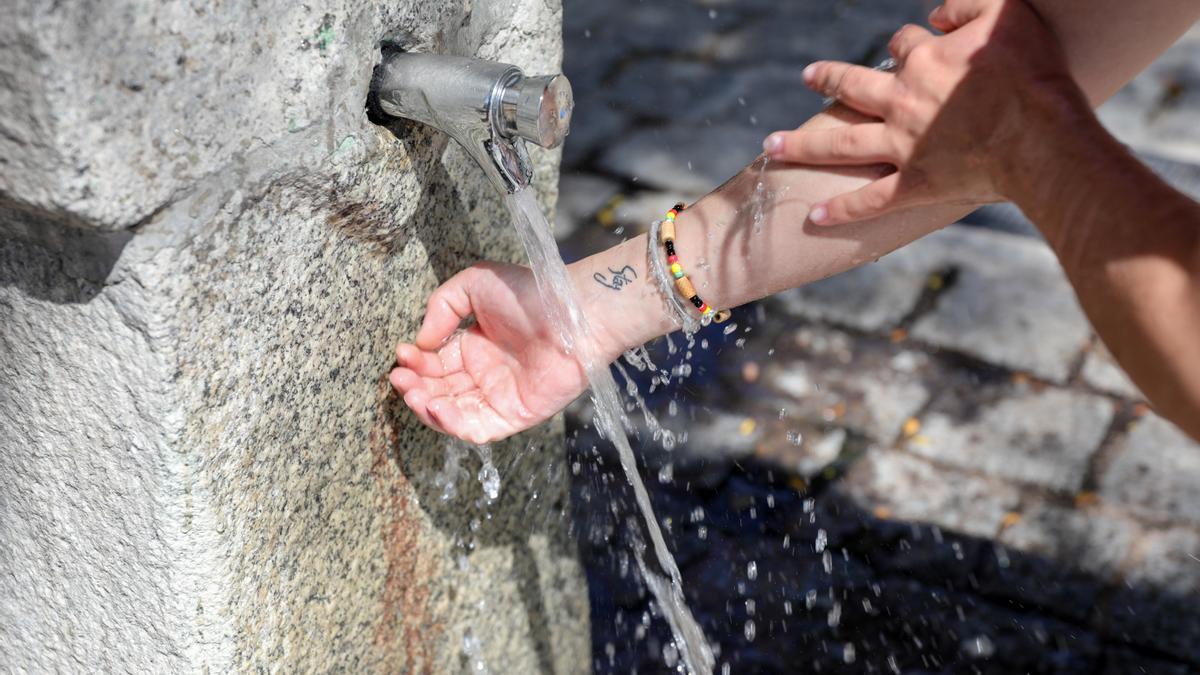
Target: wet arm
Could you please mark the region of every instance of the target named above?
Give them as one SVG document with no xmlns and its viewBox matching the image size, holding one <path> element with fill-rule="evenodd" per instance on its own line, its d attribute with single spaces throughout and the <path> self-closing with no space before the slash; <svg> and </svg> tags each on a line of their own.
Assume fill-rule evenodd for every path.
<svg viewBox="0 0 1200 675">
<path fill-rule="evenodd" d="M 950 205 L 922 208 L 835 228 L 819 228 L 806 221 L 810 205 L 858 188 L 878 176 L 878 170 L 813 168 L 794 165 L 771 165 L 765 176 L 768 198 L 762 230 L 756 233 L 748 207 L 759 178 L 756 162 L 691 207 L 679 219 L 677 248 L 684 267 L 701 295 L 715 307 L 731 307 L 838 273 L 884 254 L 961 218 L 972 206 Z M 1120 0 L 1041 0 L 1033 2 L 1061 40 L 1074 76 L 1092 104 L 1097 106 L 1162 52 L 1200 16 L 1200 6 L 1188 0 L 1161 0 L 1131 4 Z M 645 234 L 572 265 L 572 273 L 606 350 L 614 357 L 621 351 L 675 329 L 646 268 L 646 241 Z M 831 128 L 855 121 L 855 114 L 837 106 L 810 119 L 805 128 Z M 629 265 L 639 281 L 615 290 L 598 283 L 593 276 Z"/>
</svg>

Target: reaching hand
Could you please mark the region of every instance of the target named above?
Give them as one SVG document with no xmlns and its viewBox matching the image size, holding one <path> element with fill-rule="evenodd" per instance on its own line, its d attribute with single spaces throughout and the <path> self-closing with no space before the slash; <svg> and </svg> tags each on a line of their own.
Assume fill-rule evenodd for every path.
<svg viewBox="0 0 1200 675">
<path fill-rule="evenodd" d="M 948 34 L 939 37 L 916 25 L 903 26 L 891 39 L 889 49 L 898 66 L 893 74 L 839 62 L 817 62 L 803 72 L 807 86 L 877 120 L 832 130 L 799 130 L 772 134 L 763 144 L 771 158 L 813 165 L 858 165 L 891 164 L 897 170 L 858 190 L 812 206 L 809 217 L 815 224 L 830 225 L 871 218 L 899 209 L 936 203 L 982 204 L 1005 197 L 1007 177 L 1053 151 L 1053 139 L 1038 136 L 1039 120 L 1067 114 L 1091 114 L 1090 107 L 1071 77 L 1056 37 L 1024 0 L 949 0 L 930 15 L 930 24 Z"/>
<path fill-rule="evenodd" d="M 429 300 L 426 315 L 414 344 L 399 343 L 396 350 L 398 367 L 390 372 L 390 382 L 403 396 L 405 402 L 428 427 L 474 443 L 483 443 L 507 437 L 541 423 L 565 407 L 587 388 L 587 376 L 578 361 L 564 351 L 554 328 L 543 309 L 532 274 L 527 268 L 497 263 L 481 263 L 458 273 L 436 290 Z M 457 330 L 464 319 L 473 315 L 476 322 L 464 330 Z"/>
</svg>

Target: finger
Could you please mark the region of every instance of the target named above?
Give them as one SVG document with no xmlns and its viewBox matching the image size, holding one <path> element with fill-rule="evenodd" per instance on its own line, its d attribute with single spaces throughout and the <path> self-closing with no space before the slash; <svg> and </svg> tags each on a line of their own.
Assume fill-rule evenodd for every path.
<svg viewBox="0 0 1200 675">
<path fill-rule="evenodd" d="M 519 430 L 514 428 L 483 400 L 478 394 L 456 397 L 440 397 L 429 402 L 428 407 L 432 419 L 449 434 L 478 445 L 511 436 Z"/>
<path fill-rule="evenodd" d="M 796 163 L 816 165 L 853 165 L 890 163 L 894 158 L 886 126 L 881 123 L 864 123 L 830 130 L 810 130 L 800 129 L 789 132 L 775 132 L 764 141 L 764 149 L 771 158 Z"/>
<path fill-rule="evenodd" d="M 417 346 L 430 351 L 436 350 L 459 326 L 473 311 L 468 289 L 470 281 L 474 275 L 473 269 L 469 268 L 452 277 L 438 288 L 430 297 L 423 322 L 416 339 Z"/>
<path fill-rule="evenodd" d="M 421 385 L 423 379 L 419 375 L 410 369 L 402 367 L 398 367 L 391 370 L 389 374 L 389 380 L 393 387 L 403 395 L 409 391 Z"/>
<path fill-rule="evenodd" d="M 831 97 L 865 114 L 876 117 L 883 117 L 888 108 L 894 88 L 894 75 L 864 67 L 840 62 L 816 62 L 805 68 L 803 75 L 806 85 L 815 91 Z"/>
<path fill-rule="evenodd" d="M 929 22 L 937 29 L 948 33 L 960 28 L 983 14 L 987 6 L 987 0 L 947 0 L 944 4 L 934 9 L 929 16 Z"/>
<path fill-rule="evenodd" d="M 815 205 L 809 213 L 809 219 L 814 223 L 820 225 L 836 225 L 864 220 L 885 214 L 902 206 L 898 197 L 900 185 L 900 173 L 896 172 L 875 181 L 860 189 L 831 199 L 824 203 Z"/>
<path fill-rule="evenodd" d="M 889 52 L 898 63 L 903 64 L 914 47 L 934 37 L 930 32 L 923 27 L 911 24 L 907 24 L 899 29 L 892 37 L 888 44 Z"/>
<path fill-rule="evenodd" d="M 429 414 L 428 404 L 431 399 L 428 392 L 420 388 L 415 388 L 404 394 L 403 401 L 418 418 L 423 423 L 436 431 L 443 433 L 448 433 L 443 426 Z"/>
<path fill-rule="evenodd" d="M 441 352 L 446 351 L 446 347 L 436 352 L 420 349 L 413 345 L 401 342 L 397 347 L 397 364 L 402 367 L 410 369 L 424 377 L 435 377 L 442 376 L 449 372 L 453 372 L 459 368 L 446 368 L 447 359 L 442 356 Z M 455 343 L 448 343 L 448 347 Z"/>
<path fill-rule="evenodd" d="M 389 374 L 389 381 L 402 395 L 417 388 L 424 389 L 431 398 L 449 395 L 457 395 L 477 388 L 475 381 L 470 375 L 464 372 L 458 372 L 442 377 L 423 377 L 409 369 L 401 367 L 392 370 Z"/>
</svg>

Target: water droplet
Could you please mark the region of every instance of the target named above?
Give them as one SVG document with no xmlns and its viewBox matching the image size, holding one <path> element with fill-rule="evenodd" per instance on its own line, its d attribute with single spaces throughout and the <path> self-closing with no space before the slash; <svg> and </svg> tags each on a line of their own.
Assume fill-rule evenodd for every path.
<svg viewBox="0 0 1200 675">
<path fill-rule="evenodd" d="M 828 541 L 827 532 L 823 529 L 819 529 L 814 544 L 815 552 L 820 553 L 824 552 L 826 549 Z"/>
<path fill-rule="evenodd" d="M 832 628 L 838 626 L 840 622 L 842 610 L 841 603 L 835 601 L 832 606 L 827 616 L 827 625 Z"/>
<path fill-rule="evenodd" d="M 744 629 L 744 633 L 745 637 L 748 642 L 754 642 L 756 635 L 756 626 L 754 620 L 750 619 L 745 622 Z"/>
<path fill-rule="evenodd" d="M 757 578 L 757 566 L 756 561 L 751 561 L 747 563 L 746 575 L 748 579 L 752 581 Z"/>
<path fill-rule="evenodd" d="M 995 648 L 993 643 L 987 635 L 979 635 L 966 641 L 963 646 L 963 650 L 970 656 L 976 658 L 989 658 L 995 653 Z"/>
<path fill-rule="evenodd" d="M 853 643 L 846 643 L 843 648 L 843 659 L 846 664 L 853 664 L 856 659 L 856 650 Z"/>
</svg>

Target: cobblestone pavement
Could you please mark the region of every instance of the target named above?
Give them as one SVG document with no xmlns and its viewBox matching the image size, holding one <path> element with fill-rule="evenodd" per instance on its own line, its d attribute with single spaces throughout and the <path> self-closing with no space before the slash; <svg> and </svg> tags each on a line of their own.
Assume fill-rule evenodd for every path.
<svg viewBox="0 0 1200 675">
<path fill-rule="evenodd" d="M 689 603 L 732 673 L 801 672 L 1200 673 L 1200 448 L 1152 412 L 1095 337 L 1050 251 L 1011 207 L 991 207 L 956 225 L 867 266 L 741 309 L 732 333 L 715 326 L 702 333 L 689 361 L 660 342 L 652 347 L 655 363 L 684 382 L 650 392 L 650 374 L 625 367 L 653 410 L 687 438 L 668 452 L 644 430 L 637 444 L 654 504 L 681 566 Z M 666 203 L 698 197 L 754 158 L 765 132 L 795 125 L 819 109 L 820 101 L 800 86 L 798 72 L 816 57 L 875 63 L 894 28 L 925 16 L 928 3 L 894 1 L 566 1 L 566 71 L 575 85 L 578 108 L 566 150 L 558 228 L 565 255 L 576 258 L 639 231 Z M 613 452 L 591 431 L 583 402 L 568 416 L 575 473 L 573 510 L 591 586 L 595 670 L 599 673 L 670 672 L 665 629 L 626 551 L 637 522 Z M 1102 110 L 1102 118 L 1167 177 L 1197 194 L 1200 176 L 1200 35 L 1196 30 Z"/>
</svg>

